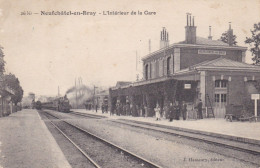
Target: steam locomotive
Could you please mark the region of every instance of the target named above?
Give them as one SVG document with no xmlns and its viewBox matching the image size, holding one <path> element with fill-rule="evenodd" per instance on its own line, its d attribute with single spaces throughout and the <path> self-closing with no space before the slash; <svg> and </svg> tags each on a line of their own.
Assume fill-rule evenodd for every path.
<svg viewBox="0 0 260 168">
<path fill-rule="evenodd" d="M 37 101 L 35 104 L 36 109 L 40 110 L 40 109 L 44 108 L 42 109 L 47 109 L 54 110 L 62 112 L 69 112 L 71 107 L 69 103 L 69 101 L 67 97 L 66 98 L 66 94 L 64 97 L 62 97 L 52 100 L 54 101 L 47 102 L 43 102 Z"/>
</svg>

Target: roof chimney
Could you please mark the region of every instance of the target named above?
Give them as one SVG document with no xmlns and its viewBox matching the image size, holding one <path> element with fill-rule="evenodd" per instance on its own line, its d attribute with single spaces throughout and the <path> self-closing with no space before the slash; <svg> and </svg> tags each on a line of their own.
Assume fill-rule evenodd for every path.
<svg viewBox="0 0 260 168">
<path fill-rule="evenodd" d="M 186 13 L 187 17 L 187 24 L 185 28 L 185 39 L 186 43 L 191 44 L 195 44 L 196 42 L 196 26 L 194 24 L 194 15 L 192 21 L 191 19 L 191 13 Z"/>
<path fill-rule="evenodd" d="M 149 38 L 149 55 L 151 52 L 151 40 Z"/>
<path fill-rule="evenodd" d="M 211 40 L 212 40 L 211 31 L 211 26 L 209 26 L 209 34 L 208 39 Z"/>
<path fill-rule="evenodd" d="M 168 32 L 167 32 L 165 27 L 163 27 L 163 31 L 162 29 L 161 33 L 160 48 L 160 49 L 165 47 L 169 46 L 169 38 L 168 40 L 169 37 Z"/>
<path fill-rule="evenodd" d="M 229 28 L 227 32 L 227 36 L 228 40 L 227 38 L 229 46 L 232 46 L 233 44 L 233 29 L 231 29 L 231 22 L 229 22 Z"/>
<path fill-rule="evenodd" d="M 190 27 L 191 25 L 191 14 L 190 16 Z"/>
<path fill-rule="evenodd" d="M 187 25 L 186 26 L 190 25 L 188 23 L 188 17 L 189 13 L 185 13 L 187 14 Z"/>
</svg>

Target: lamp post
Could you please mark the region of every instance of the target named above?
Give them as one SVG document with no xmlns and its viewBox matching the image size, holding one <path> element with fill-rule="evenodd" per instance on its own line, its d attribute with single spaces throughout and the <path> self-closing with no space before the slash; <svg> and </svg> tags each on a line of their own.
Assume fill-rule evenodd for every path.
<svg viewBox="0 0 260 168">
<path fill-rule="evenodd" d="M 95 95 L 95 91 L 98 87 L 97 88 L 94 84 L 94 89 L 93 100 L 93 104 L 94 108 L 96 108 Z"/>
</svg>

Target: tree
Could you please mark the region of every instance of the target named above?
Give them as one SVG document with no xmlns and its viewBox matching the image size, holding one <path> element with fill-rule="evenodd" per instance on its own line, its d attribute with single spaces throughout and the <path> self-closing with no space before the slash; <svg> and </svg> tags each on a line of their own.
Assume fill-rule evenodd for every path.
<svg viewBox="0 0 260 168">
<path fill-rule="evenodd" d="M 224 43 L 228 43 L 228 36 L 227 32 L 226 32 L 222 33 L 222 34 L 220 38 L 220 40 L 224 42 Z M 233 40 L 233 45 L 236 45 L 237 43 L 236 38 L 238 37 L 235 35 L 233 35 L 232 42 Z"/>
<path fill-rule="evenodd" d="M 16 79 L 16 76 L 10 73 L 11 74 L 4 75 L 4 83 L 6 87 L 9 87 L 12 91 L 13 89 L 14 95 L 11 96 L 11 100 L 16 106 L 20 101 L 21 103 L 21 101 L 23 97 L 23 90 L 18 79 L 17 77 Z"/>
<path fill-rule="evenodd" d="M 3 50 L 3 47 L 0 46 L 0 74 L 3 74 L 5 71 L 5 67 L 4 54 L 2 50 Z"/>
<path fill-rule="evenodd" d="M 250 36 L 252 37 L 246 37 L 245 43 L 250 45 L 250 52 L 251 52 L 253 57 L 252 60 L 253 60 L 255 65 L 260 64 L 260 45 L 259 47 L 260 43 L 260 22 L 256 24 L 254 24 L 254 29 L 252 30 L 250 30 L 252 35 Z"/>
</svg>

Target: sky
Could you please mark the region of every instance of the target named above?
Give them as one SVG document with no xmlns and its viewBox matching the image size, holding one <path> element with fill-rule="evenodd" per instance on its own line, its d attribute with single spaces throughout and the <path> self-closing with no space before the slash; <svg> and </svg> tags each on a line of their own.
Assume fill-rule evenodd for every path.
<svg viewBox="0 0 260 168">
<path fill-rule="evenodd" d="M 237 37 L 238 45 L 248 47 L 244 42 L 245 38 L 251 35 L 250 29 L 253 29 L 253 24 L 260 21 L 260 0 L 184 0 L 180 1 L 174 0 L 88 0 L 36 0 L 33 2 L 29 0 L 0 0 L 0 44 L 4 49 L 7 73 L 13 73 L 18 77 L 26 95 L 30 92 L 34 92 L 37 95 L 57 95 L 59 86 L 61 94 L 65 94 L 66 90 L 75 84 L 75 78 L 81 77 L 83 84 L 90 86 L 114 86 L 117 81 L 135 81 L 137 73 L 141 73 L 142 69 L 141 64 L 136 71 L 136 52 L 138 57 L 142 57 L 149 53 L 149 38 L 151 41 L 151 50 L 155 51 L 159 49 L 160 32 L 165 26 L 169 33 L 170 44 L 184 40 L 185 36 L 184 32 L 186 23 L 186 13 L 188 12 L 195 16 L 195 24 L 197 27 L 197 36 L 203 37 L 207 37 L 209 26 L 212 26 L 212 31 L 213 39 L 219 39 L 222 33 L 228 29 L 228 22 L 231 22 L 234 33 Z M 41 11 L 47 12 L 58 11 L 81 11 L 96 12 L 96 16 L 69 16 L 41 15 Z M 125 16 L 111 15 L 103 15 L 103 11 L 117 11 L 130 12 L 130 15 Z M 248 50 L 246 61 L 251 64 L 250 52 Z M 25 15 L 20 15 L 26 11 L 39 14 Z M 155 12 L 155 15 L 145 15 L 144 11 Z M 131 15 L 132 11 L 143 13 L 142 15 Z"/>
</svg>

